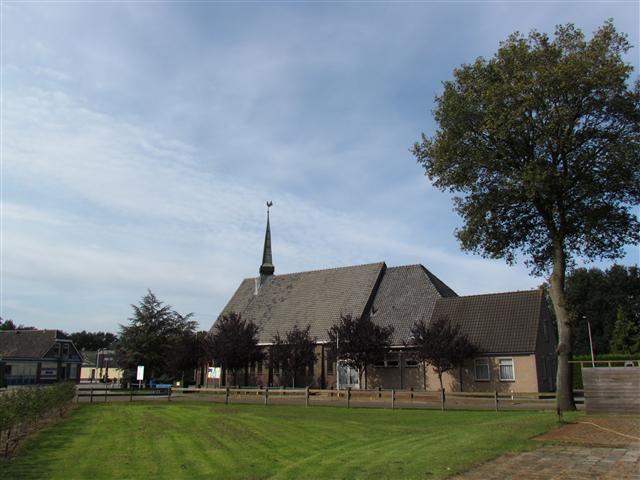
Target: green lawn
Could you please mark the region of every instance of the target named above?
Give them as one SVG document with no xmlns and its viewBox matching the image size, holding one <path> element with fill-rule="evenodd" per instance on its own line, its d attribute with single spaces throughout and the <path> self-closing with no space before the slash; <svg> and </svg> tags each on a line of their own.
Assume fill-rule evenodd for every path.
<svg viewBox="0 0 640 480">
<path fill-rule="evenodd" d="M 247 479 L 270 478 L 441 478 L 503 453 L 530 448 L 533 443 L 530 438 L 551 428 L 556 422 L 555 414 L 535 412 L 490 412 L 354 409 L 323 407 L 260 406 L 256 405 L 228 406 L 217 404 L 169 404 L 140 403 L 128 404 L 79 405 L 64 421 L 35 435 L 21 447 L 18 456 L 8 463 L 0 463 L 0 479 L 40 479 L 167 478 Z"/>
</svg>

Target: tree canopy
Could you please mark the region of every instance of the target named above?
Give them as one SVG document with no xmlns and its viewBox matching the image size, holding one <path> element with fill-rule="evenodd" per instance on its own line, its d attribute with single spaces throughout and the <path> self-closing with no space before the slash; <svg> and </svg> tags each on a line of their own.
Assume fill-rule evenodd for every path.
<svg viewBox="0 0 640 480">
<path fill-rule="evenodd" d="M 382 327 L 377 325 L 367 316 L 354 318 L 350 315 L 341 315 L 339 322 L 328 330 L 329 341 L 329 355 L 335 357 L 341 362 L 358 371 L 360 385 L 367 387 L 366 371 L 368 366 L 383 357 L 390 347 L 392 336 L 394 330 L 393 326 Z"/>
<path fill-rule="evenodd" d="M 68 335 L 78 350 L 83 350 L 96 351 L 100 349 L 106 349 L 111 348 L 115 343 L 117 337 L 114 333 L 100 331 L 96 332 L 88 332 L 83 330 L 80 332 L 75 332 Z"/>
<path fill-rule="evenodd" d="M 211 334 L 211 355 L 214 361 L 222 367 L 223 372 L 232 371 L 234 378 L 234 382 L 238 384 L 237 375 L 238 371 L 262 360 L 263 356 L 262 348 L 258 346 L 258 327 L 251 321 L 245 321 L 240 314 L 230 312 L 218 319 L 214 325 Z"/>
<path fill-rule="evenodd" d="M 285 379 L 293 387 L 300 385 L 300 380 L 307 368 L 313 367 L 316 360 L 315 349 L 316 341 L 310 334 L 310 325 L 303 329 L 301 329 L 296 325 L 282 337 L 277 332 L 272 341 L 272 345 L 270 351 L 270 363 L 282 372 Z"/>
<path fill-rule="evenodd" d="M 640 326 L 640 270 L 637 266 L 627 267 L 620 265 L 615 265 L 605 270 L 597 268 L 579 268 L 567 273 L 566 286 L 567 307 L 575 325 L 572 338 L 573 352 L 577 354 L 588 354 L 590 350 L 587 328 L 587 319 L 591 326 L 594 349 L 596 355 L 610 352 L 610 344 L 618 314 L 618 309 L 622 310 L 624 317 L 636 325 Z"/>
<path fill-rule="evenodd" d="M 147 295 L 143 297 L 139 305 L 132 305 L 133 313 L 129 325 L 120 325 L 119 339 L 116 344 L 116 360 L 119 366 L 128 372 L 129 378 L 133 378 L 136 367 L 141 365 L 145 367 L 145 379 L 172 380 L 181 374 L 181 358 L 178 354 L 181 350 L 185 335 L 194 335 L 197 322 L 190 320 L 193 314 L 182 315 L 172 309 L 171 305 L 165 305 L 149 290 Z"/>
<path fill-rule="evenodd" d="M 26 326 L 21 324 L 17 325 L 10 319 L 8 319 L 4 320 L 1 316 L 0 319 L 0 331 L 17 330 L 34 330 L 37 328 L 30 326 Z"/>
<path fill-rule="evenodd" d="M 458 325 L 452 326 L 447 317 L 441 317 L 432 322 L 427 326 L 424 321 L 415 322 L 411 330 L 411 338 L 410 345 L 414 347 L 414 356 L 421 361 L 432 366 L 438 376 L 441 390 L 443 389 L 442 374 L 463 364 L 465 360 L 474 356 L 477 351 L 477 347 L 471 343 L 465 335 L 461 333 Z"/>
<path fill-rule="evenodd" d="M 618 32 L 609 20 L 587 41 L 581 31 L 571 24 L 557 26 L 554 39 L 535 31 L 526 36 L 516 33 L 503 42 L 490 60 L 481 57 L 454 70 L 453 79 L 444 82 L 444 92 L 437 97 L 434 113 L 439 128 L 433 137 L 422 136 L 422 140 L 414 145 L 413 152 L 437 188 L 453 192 L 456 209 L 465 223 L 456 233 L 463 249 L 513 263 L 520 252 L 535 275 L 550 271 L 550 293 L 558 322 L 558 406 L 563 409 L 575 408 L 571 390 L 570 356 L 571 320 L 567 313 L 564 286 L 566 270 L 576 256 L 613 259 L 623 255 L 625 245 L 640 242 L 640 224 L 632 209 L 640 200 L 640 80 L 628 85 L 633 67 L 622 59 L 631 47 L 625 35 Z"/>
</svg>

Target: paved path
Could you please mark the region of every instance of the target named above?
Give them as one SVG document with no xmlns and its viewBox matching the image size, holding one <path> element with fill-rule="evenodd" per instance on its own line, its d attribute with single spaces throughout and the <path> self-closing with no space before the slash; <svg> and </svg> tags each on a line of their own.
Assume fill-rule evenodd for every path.
<svg viewBox="0 0 640 480">
<path fill-rule="evenodd" d="M 640 444 L 621 448 L 574 446 L 544 446 L 528 452 L 514 455 L 506 455 L 477 467 L 466 473 L 452 478 L 458 480 L 549 480 L 553 479 L 574 480 L 599 479 L 616 480 L 640 480 Z"/>
</svg>

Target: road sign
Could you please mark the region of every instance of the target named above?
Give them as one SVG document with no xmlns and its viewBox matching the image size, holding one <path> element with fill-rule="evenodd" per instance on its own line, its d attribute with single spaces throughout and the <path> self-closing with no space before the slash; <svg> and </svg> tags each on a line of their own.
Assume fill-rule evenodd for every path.
<svg viewBox="0 0 640 480">
<path fill-rule="evenodd" d="M 137 366 L 137 375 L 136 380 L 140 381 L 144 380 L 144 366 Z"/>
</svg>

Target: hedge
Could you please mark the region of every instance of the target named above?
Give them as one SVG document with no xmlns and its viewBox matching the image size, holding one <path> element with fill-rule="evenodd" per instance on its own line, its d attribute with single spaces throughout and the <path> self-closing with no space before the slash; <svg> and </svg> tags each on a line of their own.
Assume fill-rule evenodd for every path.
<svg viewBox="0 0 640 480">
<path fill-rule="evenodd" d="M 640 353 L 635 354 L 605 354 L 595 355 L 595 362 L 607 361 L 616 362 L 611 366 L 623 366 L 623 361 L 628 360 L 640 360 Z M 583 389 L 582 368 L 580 364 L 573 364 L 573 389 Z M 577 355 L 573 357 L 573 361 L 591 362 L 591 355 Z M 603 366 L 603 364 L 595 363 L 598 365 Z"/>
<path fill-rule="evenodd" d="M 0 442 L 6 459 L 20 436 L 35 425 L 43 418 L 52 414 L 59 414 L 61 417 L 70 406 L 75 395 L 75 384 L 70 381 L 49 386 L 40 386 L 10 389 L 0 395 Z"/>
</svg>

